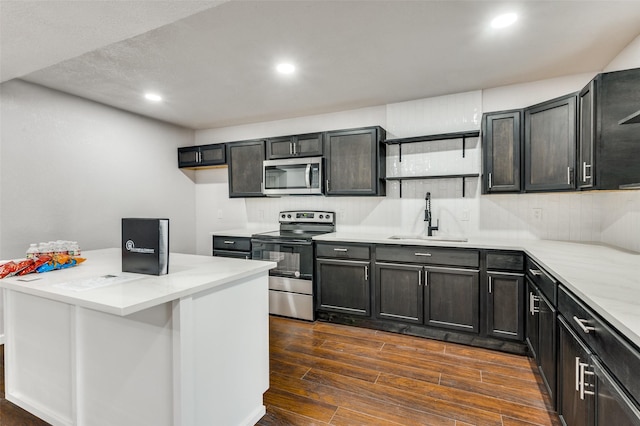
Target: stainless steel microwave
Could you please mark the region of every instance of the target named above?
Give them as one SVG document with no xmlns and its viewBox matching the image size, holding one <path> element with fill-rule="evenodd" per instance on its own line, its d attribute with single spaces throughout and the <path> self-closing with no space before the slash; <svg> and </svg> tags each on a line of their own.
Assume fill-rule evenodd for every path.
<svg viewBox="0 0 640 426">
<path fill-rule="evenodd" d="M 307 157 L 305 158 L 296 158 L 273 160 L 265 160 L 263 163 L 263 193 L 266 195 L 309 195 L 313 194 L 318 195 L 322 195 L 323 169 L 323 157 Z"/>
</svg>

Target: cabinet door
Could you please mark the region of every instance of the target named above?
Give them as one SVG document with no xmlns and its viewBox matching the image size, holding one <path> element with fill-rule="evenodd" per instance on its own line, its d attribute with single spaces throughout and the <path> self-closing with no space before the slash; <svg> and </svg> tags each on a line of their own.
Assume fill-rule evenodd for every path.
<svg viewBox="0 0 640 426">
<path fill-rule="evenodd" d="M 576 96 L 569 96 L 534 106 L 525 110 L 525 190 L 532 191 L 555 190 L 566 190 L 575 188 L 574 174 L 575 170 L 576 135 Z"/>
<path fill-rule="evenodd" d="M 220 165 L 225 164 L 226 160 L 225 144 L 213 144 L 209 145 L 200 146 L 200 166 L 209 166 Z"/>
<path fill-rule="evenodd" d="M 557 329 L 556 310 L 540 291 L 538 294 L 538 316 L 539 321 L 538 325 L 539 337 L 538 343 L 537 362 L 542 377 L 552 401 L 556 401 L 557 377 L 557 356 L 556 345 Z"/>
<path fill-rule="evenodd" d="M 593 396 L 588 394 L 593 392 L 592 386 L 593 380 L 589 380 L 584 372 L 589 370 L 590 353 L 586 347 L 570 329 L 562 318 L 559 322 L 559 357 L 558 361 L 559 377 L 559 398 L 558 413 L 566 426 L 590 426 L 594 425 L 593 406 Z"/>
<path fill-rule="evenodd" d="M 198 146 L 178 148 L 178 168 L 189 167 L 193 167 L 198 166 L 200 153 Z"/>
<path fill-rule="evenodd" d="M 595 80 L 592 80 L 580 93 L 578 99 L 578 157 L 577 188 L 584 189 L 593 187 L 593 172 L 595 171 L 594 158 L 595 118 Z"/>
<path fill-rule="evenodd" d="M 378 160 L 379 152 L 383 149 L 380 145 L 380 133 L 378 127 L 352 130 L 327 132 L 325 141 L 326 173 L 326 195 L 383 195 L 383 186 L 379 180 L 380 176 L 378 172 L 379 164 Z"/>
<path fill-rule="evenodd" d="M 488 287 L 487 312 L 487 329 L 490 336 L 520 341 L 524 340 L 524 322 L 525 318 L 524 313 L 524 276 L 521 274 L 512 274 L 491 272 L 487 274 Z"/>
<path fill-rule="evenodd" d="M 317 285 L 318 309 L 341 312 L 355 315 L 370 316 L 370 286 L 369 273 L 370 263 L 366 261 L 351 261 L 318 259 L 317 264 Z"/>
<path fill-rule="evenodd" d="M 522 110 L 484 114 L 483 119 L 484 175 L 484 193 L 499 192 L 517 192 L 521 190 L 521 148 L 521 122 Z"/>
<path fill-rule="evenodd" d="M 266 139 L 267 159 L 273 159 L 288 158 L 293 157 L 294 153 L 293 148 L 294 147 L 293 138 L 289 136 L 285 137 Z"/>
<path fill-rule="evenodd" d="M 323 156 L 323 133 L 315 133 L 313 134 L 298 135 L 294 137 L 294 152 L 296 156 L 300 156 L 304 157 L 311 156 Z"/>
<path fill-rule="evenodd" d="M 260 140 L 258 141 L 236 142 L 227 144 L 228 169 L 229 177 L 229 197 L 252 197 L 263 196 L 262 189 L 263 162 L 265 158 L 265 152 L 264 141 Z"/>
<path fill-rule="evenodd" d="M 526 279 L 527 289 L 527 305 L 526 328 L 526 342 L 531 352 L 533 358 L 537 360 L 538 359 L 539 345 L 539 304 L 538 291 L 528 278 Z"/>
<path fill-rule="evenodd" d="M 597 382 L 596 384 L 597 394 L 595 399 L 596 403 L 595 424 L 598 426 L 606 426 L 610 425 L 623 426 L 640 426 L 640 411 L 606 370 L 596 359 L 592 358 L 591 360 L 594 372 Z"/>
<path fill-rule="evenodd" d="M 479 271 L 447 268 L 426 267 L 426 273 L 424 307 L 425 323 L 427 325 L 475 333 L 479 333 Z"/>
<path fill-rule="evenodd" d="M 376 305 L 377 316 L 381 318 L 414 323 L 423 323 L 423 292 L 424 272 L 422 266 L 379 263 L 376 263 Z"/>
</svg>

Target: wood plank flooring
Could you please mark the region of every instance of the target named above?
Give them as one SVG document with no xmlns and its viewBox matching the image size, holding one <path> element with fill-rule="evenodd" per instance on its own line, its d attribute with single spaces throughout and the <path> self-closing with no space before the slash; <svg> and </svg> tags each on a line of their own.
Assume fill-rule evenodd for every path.
<svg viewBox="0 0 640 426">
<path fill-rule="evenodd" d="M 560 425 L 558 418 L 549 408 L 550 402 L 532 362 L 528 358 L 459 345 L 371 330 L 319 322 L 313 323 L 276 317 L 270 317 L 270 388 L 263 398 L 268 411 L 258 424 L 264 426 L 349 425 L 428 425 L 441 426 L 496 425 L 505 426 Z M 44 426 L 48 424 L 4 400 L 3 346 L 0 345 L 0 426 Z"/>
<path fill-rule="evenodd" d="M 262 426 L 287 425 L 442 425 L 455 426 L 478 425 L 523 426 L 541 425 L 558 426 L 561 422 L 550 407 L 550 401 L 532 361 L 526 357 L 384 332 L 319 322 L 313 323 L 276 317 L 270 317 L 270 388 L 263 398 L 268 411 L 258 424 Z"/>
</svg>

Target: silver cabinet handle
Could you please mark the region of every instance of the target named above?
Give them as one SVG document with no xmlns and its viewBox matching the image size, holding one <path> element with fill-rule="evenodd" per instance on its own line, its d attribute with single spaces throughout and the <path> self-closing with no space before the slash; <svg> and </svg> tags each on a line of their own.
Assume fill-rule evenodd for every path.
<svg viewBox="0 0 640 426">
<path fill-rule="evenodd" d="M 492 277 L 489 277 L 488 287 L 488 291 L 490 295 L 492 292 Z"/>
<path fill-rule="evenodd" d="M 530 292 L 529 295 L 529 307 L 530 313 L 533 317 L 536 313 L 539 313 L 539 307 L 535 304 L 540 300 L 538 296 L 534 295 L 534 293 Z"/>
<path fill-rule="evenodd" d="M 542 274 L 540 270 L 529 269 L 529 273 L 533 276 L 540 276 Z"/>
<path fill-rule="evenodd" d="M 571 185 L 571 167 L 567 167 L 567 184 L 570 185 Z"/>
<path fill-rule="evenodd" d="M 292 142 L 293 150 L 293 155 L 298 155 L 297 149 L 296 142 Z"/>
<path fill-rule="evenodd" d="M 349 250 L 345 248 L 334 248 L 333 250 L 336 252 L 346 252 Z"/>
<path fill-rule="evenodd" d="M 330 190 L 329 179 L 326 179 L 325 185 L 326 189 L 326 192 L 329 192 Z"/>
<path fill-rule="evenodd" d="M 289 152 L 290 150 L 290 155 L 293 155 L 293 142 L 290 142 L 290 148 Z"/>
<path fill-rule="evenodd" d="M 576 316 L 573 316 L 573 320 L 575 321 L 585 334 L 587 334 L 593 331 L 595 331 L 595 327 L 587 325 L 587 320 L 585 319 L 581 319 Z"/>
<path fill-rule="evenodd" d="M 492 173 L 489 173 L 488 176 L 488 188 L 491 189 L 492 187 Z"/>
<path fill-rule="evenodd" d="M 224 244 L 235 244 L 235 241 L 232 241 L 226 240 L 225 239 Z"/>
<path fill-rule="evenodd" d="M 418 270 L 418 279 L 419 277 L 418 284 L 420 286 L 422 286 L 422 272 L 423 272 L 422 270 Z"/>
<path fill-rule="evenodd" d="M 583 182 L 587 182 L 587 180 L 592 178 L 592 176 L 591 175 L 587 175 L 587 169 L 588 167 L 590 172 L 591 172 L 591 168 L 592 166 L 587 164 L 586 162 L 583 162 Z"/>
<path fill-rule="evenodd" d="M 369 277 L 369 267 L 367 266 L 364 267 L 365 277 L 365 281 L 368 281 Z"/>
<path fill-rule="evenodd" d="M 576 356 L 575 361 L 575 390 L 579 392 L 581 383 L 580 374 L 580 358 Z"/>
<path fill-rule="evenodd" d="M 430 257 L 433 255 L 430 253 L 421 253 L 417 252 L 413 254 L 416 256 Z"/>
<path fill-rule="evenodd" d="M 585 382 L 585 375 L 595 375 L 594 371 L 585 370 L 590 365 L 586 363 L 579 363 L 579 372 L 580 378 L 579 385 L 580 399 L 583 400 L 585 395 L 595 395 L 594 391 L 585 390 L 585 387 L 588 386 Z"/>
</svg>

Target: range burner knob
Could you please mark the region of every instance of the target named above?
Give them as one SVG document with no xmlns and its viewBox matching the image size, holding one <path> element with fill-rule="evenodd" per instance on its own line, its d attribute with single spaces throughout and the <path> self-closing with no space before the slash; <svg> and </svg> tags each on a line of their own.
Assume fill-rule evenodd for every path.
<svg viewBox="0 0 640 426">
<path fill-rule="evenodd" d="M 323 219 L 323 215 L 321 215 L 323 214 L 319 215 L 319 219 Z"/>
<path fill-rule="evenodd" d="M 330 218 L 331 220 L 331 215 L 329 214 L 328 214 L 324 217 L 329 220 Z"/>
<path fill-rule="evenodd" d="M 287 218 L 290 219 L 291 217 L 290 213 L 289 215 L 288 213 Z"/>
<path fill-rule="evenodd" d="M 286 216 L 287 215 L 283 214 L 280 216 L 284 219 Z"/>
</svg>

